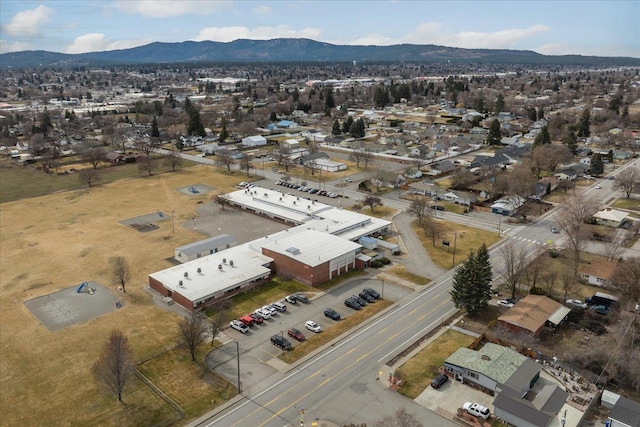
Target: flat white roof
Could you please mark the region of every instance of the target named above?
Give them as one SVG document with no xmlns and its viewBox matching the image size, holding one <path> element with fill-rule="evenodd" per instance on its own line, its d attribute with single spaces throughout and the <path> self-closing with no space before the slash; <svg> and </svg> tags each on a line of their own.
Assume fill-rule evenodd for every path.
<svg viewBox="0 0 640 427">
<path fill-rule="evenodd" d="M 346 254 L 354 252 L 361 248 L 361 245 L 345 239 L 333 235 L 318 231 L 308 229 L 303 231 L 286 235 L 279 233 L 281 237 L 269 236 L 269 238 L 261 240 L 261 246 L 264 248 L 291 258 L 296 260 L 306 265 L 313 267 L 334 259 Z"/>
<path fill-rule="evenodd" d="M 233 247 L 217 253 L 196 259 L 186 263 L 153 273 L 148 275 L 163 284 L 165 288 L 184 296 L 194 303 L 210 297 L 214 294 L 270 274 L 271 270 L 267 266 L 274 260 L 251 249 L 247 243 L 242 245 Z M 217 268 L 222 264 L 222 269 Z M 198 273 L 198 268 L 202 270 Z M 187 277 L 183 276 L 187 272 Z"/>
</svg>

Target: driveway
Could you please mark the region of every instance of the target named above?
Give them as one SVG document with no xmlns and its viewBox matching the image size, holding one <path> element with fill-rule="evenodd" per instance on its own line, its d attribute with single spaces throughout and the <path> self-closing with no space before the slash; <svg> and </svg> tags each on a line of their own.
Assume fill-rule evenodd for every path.
<svg viewBox="0 0 640 427">
<path fill-rule="evenodd" d="M 419 239 L 413 230 L 411 224 L 414 219 L 410 214 L 403 212 L 393 218 L 394 223 L 400 235 L 400 239 L 403 249 L 407 256 L 402 256 L 401 262 L 409 272 L 424 277 L 433 279 L 448 271 L 437 266 L 432 262 Z"/>
<path fill-rule="evenodd" d="M 426 408 L 448 418 L 456 415 L 458 408 L 461 408 L 465 402 L 476 402 L 488 408 L 493 412 L 493 401 L 494 397 L 473 388 L 450 379 L 450 380 L 438 389 L 427 387 L 414 401 Z"/>
</svg>

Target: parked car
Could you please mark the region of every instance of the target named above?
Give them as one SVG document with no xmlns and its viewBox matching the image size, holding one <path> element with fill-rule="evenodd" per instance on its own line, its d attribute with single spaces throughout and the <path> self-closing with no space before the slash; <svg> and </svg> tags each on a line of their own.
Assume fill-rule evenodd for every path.
<svg viewBox="0 0 640 427">
<path fill-rule="evenodd" d="M 329 318 L 336 321 L 341 319 L 340 314 L 336 311 L 335 310 L 330 308 L 326 308 L 324 311 L 324 315 Z"/>
<path fill-rule="evenodd" d="M 322 328 L 315 322 L 310 320 L 305 323 L 305 327 L 309 330 L 313 332 L 318 333 L 322 331 Z"/>
<path fill-rule="evenodd" d="M 553 226 L 551 226 L 550 229 L 551 232 L 555 234 L 559 234 L 560 231 L 559 231 L 557 227 Z"/>
<path fill-rule="evenodd" d="M 267 320 L 271 318 L 271 311 L 269 310 L 263 310 L 262 308 L 256 310 L 255 313 L 256 314 L 260 315 L 265 320 Z"/>
<path fill-rule="evenodd" d="M 586 303 L 580 300 L 574 299 L 570 299 L 566 301 L 566 304 L 584 309 L 585 309 L 589 306 Z"/>
<path fill-rule="evenodd" d="M 349 183 L 353 182 L 352 181 L 352 179 L 350 178 L 346 178 L 345 181 Z"/>
<path fill-rule="evenodd" d="M 295 294 L 293 294 L 285 297 L 285 301 L 291 304 L 297 304 L 297 299 L 295 296 Z"/>
<path fill-rule="evenodd" d="M 291 328 L 289 329 L 288 330 L 288 335 L 296 340 L 301 342 L 305 340 L 306 338 L 302 332 L 295 328 Z"/>
<path fill-rule="evenodd" d="M 301 293 L 297 293 L 295 294 L 294 295 L 296 300 L 303 303 L 308 303 L 309 301 L 308 297 L 305 295 Z"/>
<path fill-rule="evenodd" d="M 286 306 L 284 303 L 280 302 L 275 302 L 270 305 L 270 306 L 274 307 L 278 312 L 285 312 L 286 310 Z"/>
<path fill-rule="evenodd" d="M 367 303 L 371 303 L 375 302 L 376 299 L 372 296 L 366 292 L 363 291 L 359 293 L 359 297 L 366 301 Z"/>
<path fill-rule="evenodd" d="M 346 299 L 345 299 L 344 303 L 346 306 L 355 310 L 360 310 L 362 307 L 354 298 L 350 297 Z"/>
<path fill-rule="evenodd" d="M 361 307 L 365 307 L 367 303 L 364 299 L 356 295 L 352 295 L 351 298 L 352 298 L 358 302 L 358 303 Z"/>
<path fill-rule="evenodd" d="M 250 315 L 246 315 L 241 317 L 237 320 L 240 320 L 245 326 L 249 327 L 253 325 L 254 324 L 254 320 Z"/>
<path fill-rule="evenodd" d="M 594 305 L 592 306 L 591 307 L 591 311 L 592 310 L 599 314 L 608 315 L 610 312 L 606 305 Z"/>
<path fill-rule="evenodd" d="M 273 335 L 271 338 L 271 342 L 276 346 L 284 350 L 291 350 L 292 346 L 290 341 L 283 337 L 279 335 Z"/>
<path fill-rule="evenodd" d="M 262 312 L 267 312 L 272 316 L 276 314 L 277 314 L 277 312 L 276 308 L 270 305 L 267 305 L 262 307 Z"/>
<path fill-rule="evenodd" d="M 489 418 L 490 414 L 490 410 L 487 408 L 477 403 L 465 402 L 463 408 L 466 412 L 479 418 L 485 419 L 485 420 Z"/>
<path fill-rule="evenodd" d="M 248 332 L 249 328 L 244 324 L 238 320 L 232 320 L 230 323 L 230 327 L 244 334 Z"/>
<path fill-rule="evenodd" d="M 250 313 L 249 316 L 251 316 L 255 324 L 262 324 L 264 320 L 264 319 L 260 314 L 256 313 Z"/>
<path fill-rule="evenodd" d="M 443 206 L 439 205 L 433 205 L 432 204 L 431 209 L 434 209 L 439 211 L 443 211 L 446 209 Z"/>
<path fill-rule="evenodd" d="M 363 292 L 365 292 L 371 296 L 376 299 L 380 299 L 381 297 L 379 293 L 375 290 L 371 288 L 367 287 L 366 286 L 363 290 Z"/>
<path fill-rule="evenodd" d="M 503 307 L 510 308 L 514 306 L 514 304 L 505 299 L 504 299 L 497 301 L 497 305 Z"/>
<path fill-rule="evenodd" d="M 439 388 L 448 381 L 448 377 L 444 374 L 441 374 L 432 380 L 431 385 L 434 389 L 438 389 Z"/>
</svg>

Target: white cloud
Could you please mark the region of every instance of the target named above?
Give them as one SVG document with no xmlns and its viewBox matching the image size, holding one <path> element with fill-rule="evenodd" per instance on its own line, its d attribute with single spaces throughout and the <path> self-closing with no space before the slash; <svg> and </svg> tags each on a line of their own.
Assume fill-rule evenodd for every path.
<svg viewBox="0 0 640 427">
<path fill-rule="evenodd" d="M 253 13 L 257 15 L 267 15 L 271 13 L 272 12 L 272 8 L 268 6 L 260 6 L 253 9 L 252 10 Z"/>
<path fill-rule="evenodd" d="M 244 27 L 237 26 L 233 27 L 211 27 L 203 29 L 194 39 L 196 41 L 208 40 L 222 42 L 228 42 L 239 39 L 267 40 L 278 38 L 308 38 L 317 40 L 320 37 L 321 31 L 315 28 L 306 28 L 299 30 L 293 29 L 286 25 L 278 26 L 264 26 L 251 29 Z"/>
<path fill-rule="evenodd" d="M 74 54 L 91 52 L 106 51 L 122 49 L 127 49 L 148 44 L 152 42 L 150 39 L 136 39 L 112 41 L 103 34 L 97 33 L 90 33 L 77 37 L 72 44 L 67 47 L 66 53 Z"/>
<path fill-rule="evenodd" d="M 163 18 L 183 15 L 188 14 L 203 15 L 207 15 L 213 12 L 227 8 L 231 5 L 232 1 L 204 0 L 116 0 L 115 7 L 121 11 L 130 14 L 136 14 L 149 17 L 158 18 Z"/>
<path fill-rule="evenodd" d="M 41 27 L 51 20 L 51 16 L 54 12 L 54 9 L 41 5 L 34 9 L 22 11 L 13 16 L 13 17 L 9 23 L 2 25 L 2 31 L 13 37 L 24 37 L 35 38 L 39 36 Z"/>
<path fill-rule="evenodd" d="M 29 43 L 19 42 L 12 42 L 0 39 L 0 54 L 29 50 L 30 48 Z"/>
<path fill-rule="evenodd" d="M 432 44 L 464 48 L 514 48 L 519 40 L 529 38 L 541 32 L 549 31 L 549 27 L 542 25 L 537 25 L 520 29 L 516 28 L 494 32 L 460 32 L 453 34 L 447 32 L 444 24 L 435 22 L 421 24 L 415 29 L 406 35 L 395 38 L 383 36 L 376 34 L 361 37 L 348 43 L 352 45 L 362 44 L 388 45 L 405 43 L 422 44 Z"/>
</svg>

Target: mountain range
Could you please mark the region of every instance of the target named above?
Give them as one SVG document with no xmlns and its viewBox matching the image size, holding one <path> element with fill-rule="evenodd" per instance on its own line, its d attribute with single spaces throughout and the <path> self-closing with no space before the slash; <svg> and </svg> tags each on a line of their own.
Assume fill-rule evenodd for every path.
<svg viewBox="0 0 640 427">
<path fill-rule="evenodd" d="M 620 57 L 604 57 L 573 55 L 548 56 L 525 50 L 489 49 L 468 49 L 431 45 L 404 44 L 387 46 L 336 45 L 307 39 L 280 38 L 269 40 L 253 40 L 241 39 L 230 42 L 190 41 L 171 43 L 156 42 L 146 45 L 128 49 L 76 54 L 69 54 L 45 51 L 25 51 L 0 54 L 0 68 L 103 66 L 116 65 L 165 63 L 196 63 L 317 62 L 349 62 L 353 61 L 374 63 L 387 62 L 435 63 L 448 61 L 454 64 L 569 65 L 586 66 L 640 66 L 640 58 Z"/>
</svg>

